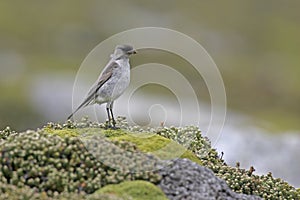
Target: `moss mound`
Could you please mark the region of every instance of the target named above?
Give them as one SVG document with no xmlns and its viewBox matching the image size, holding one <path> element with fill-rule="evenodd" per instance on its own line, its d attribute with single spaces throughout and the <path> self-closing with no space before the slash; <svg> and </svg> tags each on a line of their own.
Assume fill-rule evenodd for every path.
<svg viewBox="0 0 300 200">
<path fill-rule="evenodd" d="M 275 179 L 270 173 L 261 177 L 253 173 L 254 167 L 247 170 L 228 166 L 218 155 L 217 151 L 211 148 L 209 140 L 202 136 L 198 128 L 194 127 L 177 128 L 173 127 L 161 127 L 154 129 L 142 130 L 138 127 L 129 127 L 123 117 L 118 119 L 119 130 L 104 130 L 105 125 L 92 122 L 85 119 L 77 123 L 68 121 L 64 124 L 49 123 L 42 130 L 17 133 L 12 131 L 8 128 L 0 132 L 0 191 L 4 196 L 8 194 L 14 195 L 12 191 L 16 191 L 14 196 L 24 196 L 24 199 L 77 199 L 69 196 L 76 194 L 78 199 L 117 199 L 124 198 L 104 193 L 93 193 L 111 184 L 118 184 L 126 181 L 143 180 L 157 184 L 161 178 L 154 169 L 161 164 L 161 159 L 167 159 L 179 157 L 186 158 L 212 169 L 215 174 L 226 181 L 230 188 L 237 193 L 252 194 L 268 199 L 300 199 L 300 192 L 281 179 Z M 125 184 L 122 188 L 131 187 Z M 137 188 L 138 191 L 143 191 L 143 188 Z"/>
<path fill-rule="evenodd" d="M 125 180 L 146 180 L 154 183 L 160 181 L 160 176 L 152 170 L 159 161 L 155 157 L 141 153 L 137 149 L 134 145 L 126 142 L 109 142 L 104 138 L 100 136 L 84 141 L 76 137 L 61 137 L 46 133 L 42 130 L 37 132 L 31 131 L 23 133 L 10 134 L 6 139 L 1 141 L 0 148 L 0 182 L 13 185 L 20 187 L 28 186 L 38 192 L 46 192 L 48 196 L 54 196 L 54 193 L 71 192 L 82 193 L 92 193 L 96 190 L 108 184 L 119 183 Z"/>
<path fill-rule="evenodd" d="M 96 193 L 103 194 L 107 194 L 125 199 L 140 200 L 154 200 L 152 199 L 161 200 L 167 200 L 167 199 L 164 193 L 155 185 L 151 183 L 144 181 L 125 181 L 119 184 L 108 185 L 98 190 Z"/>
</svg>

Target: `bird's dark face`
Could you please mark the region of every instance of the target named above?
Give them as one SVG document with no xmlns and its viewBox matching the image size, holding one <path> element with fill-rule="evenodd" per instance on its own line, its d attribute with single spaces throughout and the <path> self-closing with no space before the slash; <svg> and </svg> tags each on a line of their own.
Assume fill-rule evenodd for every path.
<svg viewBox="0 0 300 200">
<path fill-rule="evenodd" d="M 115 51 L 119 51 L 120 52 L 121 50 L 122 54 L 130 56 L 130 55 L 135 54 L 138 52 L 130 45 L 126 45 L 126 44 L 124 45 L 119 45 L 117 46 Z"/>
</svg>

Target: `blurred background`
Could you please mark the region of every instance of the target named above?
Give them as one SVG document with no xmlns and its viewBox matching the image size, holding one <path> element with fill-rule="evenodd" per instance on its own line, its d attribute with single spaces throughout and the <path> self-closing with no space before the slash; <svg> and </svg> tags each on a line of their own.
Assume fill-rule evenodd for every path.
<svg viewBox="0 0 300 200">
<path fill-rule="evenodd" d="M 63 122 L 72 109 L 72 88 L 77 71 L 86 55 L 99 43 L 114 34 L 136 27 L 155 26 L 177 30 L 195 39 L 206 49 L 217 65 L 222 75 L 227 93 L 228 113 L 223 135 L 216 146 L 219 152 L 224 151 L 226 161 L 233 166 L 239 160 L 242 167 L 248 168 L 253 164 L 259 174 L 272 171 L 275 176 L 283 178 L 298 187 L 300 186 L 300 71 L 300 1 L 266 1 L 252 0 L 245 1 L 233 0 L 221 2 L 189 0 L 185 1 L 173 0 L 157 1 L 120 0 L 108 1 L 43 1 L 32 0 L 28 1 L 0 1 L 0 130 L 8 126 L 17 131 L 39 128 L 49 121 Z M 172 55 L 162 52 L 150 52 L 142 52 L 141 56 L 132 58 L 132 66 L 149 62 L 156 62 L 186 66 L 183 60 L 174 60 Z M 200 80 L 197 94 L 204 105 L 209 103 L 210 99 L 204 82 Z M 166 92 L 153 86 L 149 91 L 152 97 L 156 95 L 160 97 Z M 198 78 L 192 77 L 192 73 L 187 73 L 192 81 L 197 82 Z"/>
</svg>

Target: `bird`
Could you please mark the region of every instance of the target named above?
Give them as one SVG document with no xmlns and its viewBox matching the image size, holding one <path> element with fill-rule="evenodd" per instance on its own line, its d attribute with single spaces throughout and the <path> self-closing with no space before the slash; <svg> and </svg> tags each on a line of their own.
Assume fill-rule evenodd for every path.
<svg viewBox="0 0 300 200">
<path fill-rule="evenodd" d="M 125 44 L 117 45 L 113 53 L 110 57 L 110 60 L 102 71 L 96 82 L 91 87 L 86 96 L 82 102 L 77 108 L 67 119 L 70 120 L 77 111 L 89 105 L 97 104 L 102 105 L 100 104 L 106 103 L 106 110 L 108 118 L 108 128 L 116 129 L 116 123 L 113 112 L 113 107 L 114 101 L 122 95 L 128 86 L 130 82 L 130 66 L 129 57 L 138 52 L 131 45 Z M 110 125 L 112 121 L 112 126 Z"/>
</svg>

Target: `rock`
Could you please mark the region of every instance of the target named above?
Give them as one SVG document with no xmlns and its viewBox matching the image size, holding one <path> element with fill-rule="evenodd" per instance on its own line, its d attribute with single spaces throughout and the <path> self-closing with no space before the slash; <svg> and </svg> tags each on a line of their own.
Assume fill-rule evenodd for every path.
<svg viewBox="0 0 300 200">
<path fill-rule="evenodd" d="M 215 176 L 213 172 L 209 169 L 199 165 L 187 159 L 178 159 L 176 160 L 171 160 L 171 164 L 167 165 L 159 170 L 159 172 L 162 177 L 162 179 L 158 185 L 167 196 L 171 200 L 234 200 L 260 200 L 260 197 L 248 195 L 240 194 L 233 192 L 228 186 L 225 181 Z"/>
</svg>

